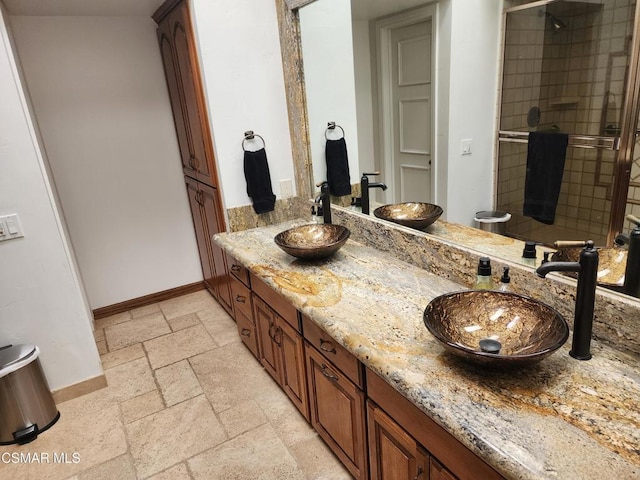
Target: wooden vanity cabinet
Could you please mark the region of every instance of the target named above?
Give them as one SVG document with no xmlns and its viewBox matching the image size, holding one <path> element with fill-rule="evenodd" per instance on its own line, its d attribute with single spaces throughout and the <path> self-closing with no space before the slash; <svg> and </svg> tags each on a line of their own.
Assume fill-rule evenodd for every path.
<svg viewBox="0 0 640 480">
<path fill-rule="evenodd" d="M 365 412 L 365 396 L 361 387 L 365 383 L 361 363 L 347 351 L 336 343 L 310 320 L 304 316 L 302 318 L 305 343 L 311 424 L 318 433 L 356 479 L 368 479 L 368 469 Z M 347 375 L 338 365 L 351 373 Z M 322 353 L 314 347 L 322 348 Z"/>
<path fill-rule="evenodd" d="M 255 322 L 258 342 L 259 358 L 264 368 L 278 383 L 302 415 L 309 421 L 309 407 L 306 380 L 306 373 L 304 357 L 304 345 L 300 330 L 297 310 L 281 296 L 256 277 L 251 275 L 253 313 Z"/>
<path fill-rule="evenodd" d="M 228 254 L 224 254 L 230 274 L 230 287 L 234 313 L 238 331 L 241 340 L 258 361 L 260 357 L 258 344 L 257 333 L 254 320 L 248 271 L 241 267 L 237 260 Z"/>
<path fill-rule="evenodd" d="M 381 409 L 371 401 L 367 401 L 368 438 L 369 444 L 370 480 L 426 480 L 430 478 L 430 458 L 425 449 Z M 443 480 L 447 477 L 435 477 Z"/>
</svg>

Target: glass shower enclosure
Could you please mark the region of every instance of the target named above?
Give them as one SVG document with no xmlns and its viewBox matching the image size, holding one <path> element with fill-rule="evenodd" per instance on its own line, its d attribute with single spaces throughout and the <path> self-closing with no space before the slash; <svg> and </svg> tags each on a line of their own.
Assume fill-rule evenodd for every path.
<svg viewBox="0 0 640 480">
<path fill-rule="evenodd" d="M 617 232 L 621 231 L 624 213 L 640 212 L 640 149 L 636 149 L 636 165 L 631 172 L 637 125 L 637 106 L 633 107 L 629 89 L 635 89 L 637 47 L 634 42 L 634 20 L 636 12 L 636 0 L 588 0 L 578 1 L 547 0 L 530 2 L 505 1 L 501 99 L 499 111 L 496 207 L 513 215 L 507 226 L 507 234 L 516 238 L 551 244 L 557 240 L 593 240 L 599 245 L 610 243 Z M 569 134 L 560 190 L 553 224 L 543 223 L 523 214 L 529 132 L 555 132 Z M 636 112 L 633 121 L 625 120 L 629 112 Z"/>
</svg>

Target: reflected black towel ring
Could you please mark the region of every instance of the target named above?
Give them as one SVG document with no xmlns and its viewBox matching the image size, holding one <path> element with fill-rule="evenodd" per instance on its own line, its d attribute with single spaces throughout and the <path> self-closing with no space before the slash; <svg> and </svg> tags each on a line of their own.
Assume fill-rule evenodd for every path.
<svg viewBox="0 0 640 480">
<path fill-rule="evenodd" d="M 256 137 L 260 138 L 261 141 L 262 139 L 263 147 L 261 148 L 266 148 L 266 144 L 264 140 L 260 135 L 256 134 L 255 135 L 253 131 L 248 131 L 244 132 L 244 137 L 242 143 L 242 148 L 246 153 L 247 149 L 245 147 L 245 142 L 248 140 L 252 140 Z"/>
<path fill-rule="evenodd" d="M 346 137 L 345 136 L 345 133 L 343 128 L 339 125 L 338 125 L 334 122 L 328 122 L 327 127 L 327 129 L 325 131 L 325 139 L 328 140 L 329 140 L 327 136 L 327 132 L 331 130 L 331 131 L 335 130 L 336 127 L 340 129 L 342 133 L 342 138 Z"/>
</svg>

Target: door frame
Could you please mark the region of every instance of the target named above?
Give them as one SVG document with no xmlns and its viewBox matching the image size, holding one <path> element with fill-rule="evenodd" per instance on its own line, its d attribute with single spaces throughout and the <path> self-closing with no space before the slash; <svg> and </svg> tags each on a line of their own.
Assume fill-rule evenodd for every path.
<svg viewBox="0 0 640 480">
<path fill-rule="evenodd" d="M 431 143 L 432 147 L 431 178 L 431 202 L 437 197 L 436 182 L 438 166 L 435 153 L 437 149 L 437 128 L 436 121 L 437 100 L 436 95 L 437 85 L 437 4 L 430 4 L 377 20 L 374 24 L 377 67 L 376 75 L 378 108 L 377 113 L 378 141 L 378 155 L 376 161 L 376 168 L 382 172 L 389 188 L 386 192 L 382 192 L 388 202 L 395 194 L 395 175 L 392 162 L 394 145 L 393 138 L 393 105 L 391 91 L 391 59 L 392 51 L 391 33 L 394 29 L 430 20 L 432 25 L 431 38 L 431 102 L 432 106 L 431 115 L 432 136 Z"/>
</svg>

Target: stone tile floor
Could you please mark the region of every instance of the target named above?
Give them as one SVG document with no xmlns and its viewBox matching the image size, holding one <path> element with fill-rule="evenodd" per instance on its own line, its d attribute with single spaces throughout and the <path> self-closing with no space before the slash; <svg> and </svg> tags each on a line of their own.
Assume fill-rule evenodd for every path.
<svg viewBox="0 0 640 480">
<path fill-rule="evenodd" d="M 31 443 L 23 446 L 0 446 L 0 478 L 16 480 L 28 479 L 113 480 L 146 479 L 160 480 L 205 479 L 318 479 L 327 480 L 352 478 L 239 339 L 235 323 L 205 290 L 133 310 L 96 321 L 95 335 L 108 383 L 107 388 L 58 404 L 61 420 Z M 16 453 L 23 453 L 23 460 L 14 462 Z"/>
</svg>

